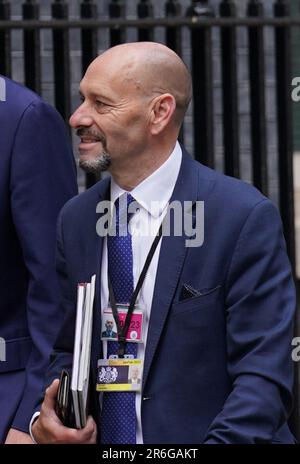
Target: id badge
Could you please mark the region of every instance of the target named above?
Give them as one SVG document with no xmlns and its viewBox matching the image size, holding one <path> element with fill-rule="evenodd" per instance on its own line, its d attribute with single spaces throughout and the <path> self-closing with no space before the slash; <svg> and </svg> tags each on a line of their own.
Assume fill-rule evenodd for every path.
<svg viewBox="0 0 300 464">
<path fill-rule="evenodd" d="M 143 312 L 141 308 L 135 308 L 131 318 L 131 320 L 126 336 L 126 341 L 139 343 L 143 343 Z M 112 309 L 109 307 L 104 309 L 102 316 L 101 339 L 105 340 L 118 341 L 117 328 L 112 312 Z M 117 304 L 119 319 L 121 327 L 125 326 L 124 325 L 128 310 L 128 305 L 123 305 Z"/>
<path fill-rule="evenodd" d="M 139 359 L 122 359 L 116 358 L 114 359 L 102 359 L 98 360 L 97 383 L 96 389 L 98 392 L 131 391 L 136 392 L 141 391 L 142 381 L 143 361 Z"/>
</svg>

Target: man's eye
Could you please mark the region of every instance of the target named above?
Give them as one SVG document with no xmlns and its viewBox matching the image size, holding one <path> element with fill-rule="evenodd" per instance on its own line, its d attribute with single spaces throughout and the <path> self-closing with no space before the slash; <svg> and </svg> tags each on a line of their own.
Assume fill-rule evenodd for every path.
<svg viewBox="0 0 300 464">
<path fill-rule="evenodd" d="M 97 100 L 96 99 L 96 103 L 97 107 L 104 107 L 105 105 L 106 104 L 101 101 Z"/>
<path fill-rule="evenodd" d="M 79 96 L 81 103 L 83 103 L 85 99 L 81 94 L 80 97 Z"/>
</svg>

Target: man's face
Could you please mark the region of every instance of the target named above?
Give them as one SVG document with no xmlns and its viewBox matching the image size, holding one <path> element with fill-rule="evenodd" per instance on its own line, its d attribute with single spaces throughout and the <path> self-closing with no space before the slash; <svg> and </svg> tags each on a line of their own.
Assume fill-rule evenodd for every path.
<svg viewBox="0 0 300 464">
<path fill-rule="evenodd" d="M 149 107 L 149 95 L 147 99 L 130 79 L 126 79 L 125 70 L 119 70 L 116 62 L 101 58 L 89 67 L 80 85 L 80 91 L 82 103 L 70 118 L 70 125 L 77 130 L 77 134 L 81 140 L 79 146 L 80 164 L 83 168 L 95 165 L 97 169 L 104 170 L 108 169 L 110 165 L 124 167 L 128 161 L 133 162 L 145 148 L 149 134 L 148 122 L 149 118 L 147 111 Z"/>
<path fill-rule="evenodd" d="M 137 379 L 138 378 L 139 370 L 138 368 L 133 368 L 132 371 L 132 377 L 133 379 Z"/>
<path fill-rule="evenodd" d="M 112 331 L 113 327 L 113 323 L 112 321 L 108 321 L 107 319 L 106 324 L 106 328 L 108 331 Z"/>
</svg>

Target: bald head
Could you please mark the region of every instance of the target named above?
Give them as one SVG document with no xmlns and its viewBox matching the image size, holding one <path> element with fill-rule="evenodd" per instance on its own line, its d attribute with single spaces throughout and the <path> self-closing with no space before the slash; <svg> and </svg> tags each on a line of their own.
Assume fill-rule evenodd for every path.
<svg viewBox="0 0 300 464">
<path fill-rule="evenodd" d="M 192 93 L 192 87 L 190 74 L 186 66 L 179 56 L 169 48 L 162 44 L 151 42 L 138 42 L 119 45 L 109 49 L 94 60 L 87 71 L 97 71 L 98 67 L 105 66 L 105 71 L 110 74 L 112 83 L 121 81 L 127 89 L 131 90 L 147 96 L 154 96 L 169 93 L 175 98 L 176 104 L 176 109 L 174 113 L 174 122 L 180 126 L 191 99 Z"/>
<path fill-rule="evenodd" d="M 191 98 L 191 79 L 187 68 L 178 55 L 162 44 L 146 42 L 119 45 L 108 50 L 93 61 L 88 68 L 80 84 L 81 104 L 70 118 L 70 125 L 76 129 L 81 141 L 79 148 L 81 168 L 97 171 L 109 169 L 117 184 L 129 191 L 149 176 L 163 164 L 173 152 L 184 116 Z"/>
</svg>

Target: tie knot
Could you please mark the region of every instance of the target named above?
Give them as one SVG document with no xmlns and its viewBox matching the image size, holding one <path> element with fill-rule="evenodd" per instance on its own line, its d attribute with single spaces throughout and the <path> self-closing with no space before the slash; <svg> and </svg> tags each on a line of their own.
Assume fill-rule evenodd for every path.
<svg viewBox="0 0 300 464">
<path fill-rule="evenodd" d="M 122 209 L 125 207 L 127 207 L 135 200 L 130 193 L 124 192 L 115 202 L 115 207 L 118 209 Z"/>
<path fill-rule="evenodd" d="M 115 222 L 117 229 L 117 234 L 124 235 L 125 231 L 128 232 L 128 226 L 129 222 L 133 215 L 134 215 L 135 211 L 134 206 L 133 208 L 129 208 L 131 204 L 136 201 L 135 200 L 130 193 L 123 193 L 115 202 Z"/>
</svg>

